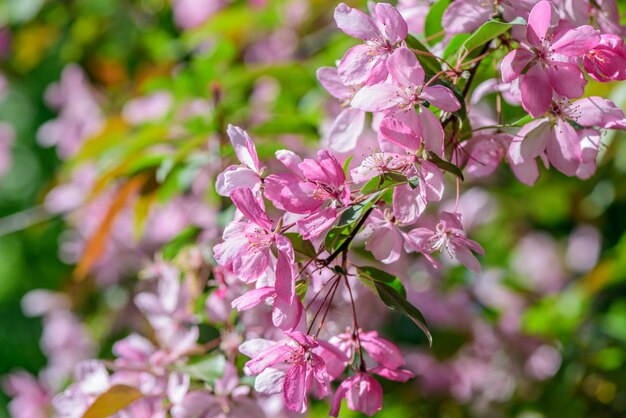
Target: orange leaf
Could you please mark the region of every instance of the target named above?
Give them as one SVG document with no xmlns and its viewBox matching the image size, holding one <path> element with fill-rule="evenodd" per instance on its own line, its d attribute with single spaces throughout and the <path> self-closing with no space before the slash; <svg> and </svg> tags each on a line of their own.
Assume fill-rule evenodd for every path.
<svg viewBox="0 0 626 418">
<path fill-rule="evenodd" d="M 125 408 L 129 405 L 143 396 L 138 390 L 132 387 L 124 385 L 116 385 L 111 387 L 105 392 L 99 396 L 83 415 L 82 418 L 107 418 Z"/>
<path fill-rule="evenodd" d="M 112 201 L 104 218 L 96 231 L 88 240 L 81 258 L 76 268 L 73 273 L 74 279 L 78 281 L 83 280 L 90 270 L 103 254 L 107 240 L 114 222 L 117 216 L 124 208 L 129 198 L 141 188 L 148 179 L 147 173 L 132 178 L 121 187 Z"/>
</svg>

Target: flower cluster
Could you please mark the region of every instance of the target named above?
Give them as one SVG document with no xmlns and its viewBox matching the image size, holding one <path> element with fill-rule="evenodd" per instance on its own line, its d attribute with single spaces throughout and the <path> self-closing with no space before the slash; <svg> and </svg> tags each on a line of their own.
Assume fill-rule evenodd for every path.
<svg viewBox="0 0 626 418">
<path fill-rule="evenodd" d="M 113 360 L 92 360 L 94 343 L 70 310 L 73 301 L 47 293 L 30 293 L 24 306 L 45 306 L 32 315 L 43 316 L 47 328 L 41 345 L 51 359 L 39 379 L 14 373 L 6 382 L 15 416 L 49 417 L 50 404 L 56 417 L 86 416 L 104 403 L 115 403 L 119 418 L 261 417 L 308 410 L 310 395 L 330 401 L 330 416 L 338 416 L 344 399 L 348 408 L 372 416 L 384 406 L 381 379 L 405 383 L 418 374 L 425 392 L 449 392 L 461 402 L 477 394 L 491 401 L 508 397 L 516 384 L 492 364 L 490 356 L 520 356 L 528 379 L 541 380 L 556 374 L 562 357 L 550 343 L 520 335 L 520 311 L 528 302 L 505 291 L 501 285 L 502 272 L 480 266 L 486 250 L 472 237 L 472 226 L 486 221 L 493 206 L 480 187 L 463 190 L 463 181 L 493 175 L 504 162 L 520 182 L 532 186 L 540 176 L 540 165 L 583 179 L 593 177 L 604 131 L 626 128 L 625 112 L 605 97 L 584 95 L 589 79 L 600 82 L 626 80 L 626 51 L 613 2 L 455 0 L 441 14 L 441 32 L 423 36 L 428 2 L 369 3 L 369 14 L 341 3 L 333 10 L 336 27 L 357 41 L 335 65 L 317 69 L 318 82 L 332 97 L 320 149 L 311 150 L 288 135 L 269 159 L 253 129 L 268 120 L 264 103 L 277 95 L 267 78 L 254 85 L 250 130 L 225 122 L 220 84 L 211 84 L 211 100 L 197 98 L 180 103 L 165 89 L 126 102 L 119 122 L 131 135 L 128 160 L 103 170 L 90 160 L 49 193 L 45 204 L 50 212 L 65 214 L 75 233 L 64 245 L 68 261 L 78 261 L 77 276 L 94 275 L 100 288 L 119 282 L 126 272 L 142 268 L 131 306 L 120 309 L 127 323 L 143 329 L 113 343 Z M 39 141 L 54 146 L 63 159 L 83 153 L 94 159 L 100 148 L 89 141 L 99 132 L 115 136 L 119 127 L 106 121 L 104 107 L 79 67 L 70 66 L 46 94 L 46 101 L 61 114 L 39 130 Z M 427 323 L 458 328 L 469 335 L 484 334 L 446 361 L 437 361 L 421 350 L 408 353 L 376 329 L 386 307 L 409 318 L 423 333 L 424 343 L 433 341 Z M 448 299 L 433 289 L 416 289 L 401 270 L 415 266 L 434 276 L 447 268 L 468 269 L 478 280 Z M 173 1 L 175 23 L 184 30 L 198 27 L 229 2 Z M 541 272 L 556 263 L 533 256 L 539 266 L 527 264 L 512 267 L 535 281 L 532 290 L 544 295 L 562 288 L 564 280 L 543 284 Z M 297 49 L 275 51 L 276 32 L 242 54 L 251 62 L 280 60 Z M 490 331 L 485 321 L 470 320 L 470 302 L 505 311 L 501 333 Z M 600 245 L 594 229 L 570 245 L 574 253 Z M 196 121 L 211 114 L 211 138 L 193 134 Z M 132 154 L 153 136 L 157 137 L 143 160 Z M 572 271 L 589 271 L 597 256 L 586 262 L 569 262 Z M 0 148 L 12 138 L 0 128 Z M 168 200 L 164 196 L 182 183 L 178 196 Z M 506 353 L 507 343 L 521 346 L 514 354 Z M 440 382 L 440 375 L 460 377 Z M 105 247 L 92 238 L 107 238 Z M 123 151 L 113 148 L 112 161 Z M 489 382 L 478 381 L 484 370 Z M 72 369 L 72 384 L 64 386 Z M 167 203 L 149 207 L 161 198 Z M 115 259 L 119 272 L 109 267 Z M 296 9 L 284 13 L 298 17 Z"/>
</svg>

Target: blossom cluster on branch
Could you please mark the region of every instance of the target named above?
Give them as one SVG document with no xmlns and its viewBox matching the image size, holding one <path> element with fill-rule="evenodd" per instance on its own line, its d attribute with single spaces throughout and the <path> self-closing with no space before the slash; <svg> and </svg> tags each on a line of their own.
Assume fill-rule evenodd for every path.
<svg viewBox="0 0 626 418">
<path fill-rule="evenodd" d="M 134 333 L 113 344 L 114 360 L 87 360 L 94 349 L 86 337 L 68 339 L 66 348 L 79 360 L 72 384 L 53 398 L 54 389 L 21 374 L 8 379 L 17 415 L 22 404 L 53 405 L 56 417 L 95 417 L 103 409 L 120 417 L 262 417 L 283 409 L 304 414 L 308 409 L 310 396 L 330 399 L 330 416 L 338 416 L 344 398 L 348 408 L 371 416 L 383 408 L 383 387 L 378 378 L 403 383 L 414 377 L 399 347 L 376 330 L 372 318 L 383 305 L 409 318 L 432 345 L 432 337 L 420 304 L 409 300 L 404 282 L 386 267 L 409 257 L 421 257 L 430 271 L 456 264 L 480 274 L 484 247 L 469 236 L 468 220 L 462 215 L 463 180 L 491 176 L 503 162 L 521 183 L 534 185 L 543 167 L 583 179 L 593 177 L 604 131 L 626 128 L 626 115 L 606 97 L 584 96 L 589 77 L 598 82 L 626 80 L 626 52 L 616 9 L 611 1 L 510 1 L 454 0 L 441 15 L 443 32 L 423 37 L 419 9 L 432 7 L 419 2 L 369 3 L 369 13 L 339 3 L 334 12 L 336 27 L 357 41 L 334 66 L 316 70 L 319 83 L 341 106 L 325 129 L 323 145 L 313 156 L 297 145 L 275 150 L 274 159 L 261 160 L 253 133 L 225 122 L 207 147 L 195 146 L 203 154 L 185 193 L 149 215 L 142 240 L 131 250 L 141 255 L 125 262 L 132 228 L 118 226 L 134 216 L 121 210 L 110 234 L 90 216 L 106 206 L 110 212 L 134 198 L 139 208 L 142 191 L 153 186 L 140 168 L 132 178 L 89 201 L 87 190 L 98 187 L 93 168 L 85 164 L 70 183 L 58 186 L 46 198 L 49 210 L 75 217 L 75 227 L 87 236 L 105 236 L 112 241 L 97 262 L 75 254 L 93 251 L 94 244 L 83 236 L 69 250 L 79 262 L 78 275 L 95 274 L 100 284 L 116 282 L 108 263 L 117 259 L 119 268 L 137 269 L 143 263 L 141 290 L 133 301 L 153 332 L 150 338 Z M 104 129 L 101 110 L 78 67 L 69 67 L 45 98 L 61 115 L 38 131 L 41 143 L 56 146 L 63 159 L 82 153 L 84 139 Z M 126 104 L 123 115 L 129 125 L 142 125 L 170 113 L 170 126 L 155 135 L 174 137 L 186 129 L 185 123 L 219 107 L 220 87 L 215 87 L 213 100 L 195 100 L 172 112 L 173 97 L 161 91 Z M 66 301 L 52 294 L 37 294 L 50 308 L 34 314 L 72 322 Z M 197 228 L 194 245 L 181 249 L 164 244 L 190 228 Z M 553 364 L 559 361 L 552 347 L 531 342 L 529 351 Z M 176 18 L 182 28 L 196 26 L 196 16 L 187 16 L 190 2 L 180 1 Z M 197 202 L 209 189 L 220 196 L 212 208 Z M 484 66 L 497 70 L 498 78 L 476 81 Z M 186 214 L 169 231 L 158 228 L 182 211 Z M 524 116 L 512 121 L 505 109 L 523 109 Z M 555 372 L 536 365 L 529 366 L 538 377 Z M 154 176 L 163 180 L 171 169 L 162 164 Z M 216 335 L 206 336 L 206 323 L 218 324 Z M 28 417 L 47 417 L 47 412 L 36 411 Z M 84 335 L 74 323 L 72 335 Z M 115 126 L 104 130 L 114 136 Z"/>
</svg>

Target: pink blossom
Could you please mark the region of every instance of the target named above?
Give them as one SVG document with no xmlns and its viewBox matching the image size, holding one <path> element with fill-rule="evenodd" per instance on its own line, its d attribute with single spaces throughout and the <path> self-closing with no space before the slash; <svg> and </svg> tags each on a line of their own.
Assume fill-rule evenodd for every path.
<svg viewBox="0 0 626 418">
<path fill-rule="evenodd" d="M 368 223 L 364 229 L 363 233 L 366 237 L 365 249 L 371 252 L 375 258 L 385 264 L 389 264 L 398 260 L 403 252 L 403 245 L 404 241 L 402 232 L 399 230 L 394 221 L 393 216 L 388 210 L 384 212 L 377 209 L 371 213 L 368 219 Z"/>
<path fill-rule="evenodd" d="M 407 47 L 401 47 L 393 52 L 386 63 L 392 82 L 387 82 L 366 86 L 360 89 L 352 100 L 352 106 L 356 108 L 371 112 L 377 112 L 395 109 L 408 112 L 416 105 L 420 106 L 420 112 L 430 111 L 422 104 L 427 102 L 443 110 L 451 112 L 458 111 L 462 107 L 450 89 L 441 85 L 429 86 L 424 85 L 425 74 L 415 55 Z"/>
<path fill-rule="evenodd" d="M 227 132 L 236 155 L 241 163 L 240 165 L 232 165 L 217 176 L 216 185 L 216 189 L 219 194 L 223 196 L 227 196 L 234 190 L 241 187 L 252 189 L 255 193 L 260 189 L 261 181 L 261 169 L 255 145 L 247 133 L 240 127 L 228 125 Z"/>
<path fill-rule="evenodd" d="M 299 220 L 297 224 L 304 239 L 309 239 L 317 237 L 335 221 L 341 208 L 347 206 L 350 201 L 350 192 L 343 169 L 338 160 L 326 149 L 319 151 L 317 160 L 308 159 L 302 160 L 290 151 L 279 151 L 276 156 L 292 173 L 269 175 L 265 180 L 265 196 L 274 203 L 277 207 L 296 214 L 309 215 Z"/>
<path fill-rule="evenodd" d="M 529 17 L 526 37 L 528 45 L 522 43 L 522 48 L 516 49 L 507 54 L 502 61 L 500 66 L 503 82 L 510 82 L 521 77 L 521 91 L 523 108 L 534 117 L 541 117 L 549 107 L 554 92 L 569 98 L 574 98 L 582 96 L 587 82 L 577 64 L 578 59 L 599 43 L 600 39 L 598 31 L 587 25 L 572 29 L 562 29 L 556 32 L 550 29 L 552 13 L 552 5 L 545 0 L 534 5 Z"/>
<path fill-rule="evenodd" d="M 292 329 L 296 327 L 300 320 L 302 312 L 302 306 L 295 294 L 295 288 L 292 269 L 294 261 L 293 249 L 290 241 L 285 237 L 272 229 L 272 223 L 258 203 L 251 190 L 246 188 L 234 189 L 230 196 L 234 204 L 250 221 L 249 223 L 234 221 L 225 229 L 223 238 L 224 242 L 214 247 L 215 257 L 219 264 L 230 268 L 246 282 L 254 282 L 270 268 L 275 271 L 275 296 L 273 306 L 274 324 L 282 329 Z M 254 306 L 272 295 L 268 293 L 257 297 L 258 289 L 246 296 L 248 300 L 235 303 L 241 310 Z M 273 256 L 271 250 L 272 245 L 279 251 L 275 267 L 272 265 Z M 250 298 L 257 300 L 250 302 Z"/>
<path fill-rule="evenodd" d="M 255 382 L 255 389 L 260 392 L 269 394 L 282 392 L 286 407 L 290 410 L 303 413 L 307 410 L 308 403 L 307 394 L 315 382 L 317 396 L 322 398 L 330 394 L 330 385 L 331 377 L 327 368 L 325 359 L 314 351 L 322 344 L 328 345 L 300 332 L 296 331 L 288 334 L 289 338 L 280 342 L 276 342 L 259 339 L 250 340 L 243 343 L 240 347 L 240 352 L 252 358 L 245 364 L 244 371 L 249 375 L 258 375 Z M 324 351 L 327 356 L 337 356 L 338 351 L 332 349 Z"/>
<path fill-rule="evenodd" d="M 46 385 L 39 381 L 33 376 L 25 372 L 17 372 L 11 374 L 4 378 L 3 385 L 4 391 L 13 398 L 8 405 L 9 412 L 13 418 L 50 418 L 49 412 L 51 400 L 51 396 L 50 389 Z"/>
<path fill-rule="evenodd" d="M 626 130 L 626 118 L 623 111 L 612 102 L 603 98 L 595 96 L 578 100 L 572 103 L 564 100 L 553 101 L 547 117 L 536 120 L 524 126 L 518 133 L 509 148 L 508 154 L 513 169 L 517 177 L 524 183 L 531 185 L 539 178 L 539 172 L 534 158 L 540 157 L 551 164 L 560 171 L 569 176 L 577 175 L 582 164 L 586 164 L 580 173 L 581 177 L 589 177 L 595 170 L 595 160 L 599 144 L 596 128 Z M 572 121 L 585 128 L 591 128 L 577 131 L 568 121 Z M 583 144 L 585 148 L 585 154 L 583 159 Z"/>
<path fill-rule="evenodd" d="M 497 168 L 502 161 L 507 152 L 508 147 L 513 138 L 512 135 L 504 133 L 498 133 L 494 134 L 486 134 L 476 135 L 468 140 L 461 143 L 459 147 L 455 150 L 455 156 L 453 159 L 457 165 L 462 166 L 467 174 L 478 177 L 485 177 L 491 175 Z"/>
<path fill-rule="evenodd" d="M 408 31 L 408 26 L 398 11 L 388 3 L 378 3 L 373 6 L 371 12 L 372 18 L 359 10 L 351 8 L 342 3 L 336 7 L 334 15 L 338 28 L 350 36 L 363 40 L 365 43 L 351 48 L 344 56 L 339 65 L 338 71 L 345 84 L 351 85 L 360 84 L 371 85 L 383 81 L 387 76 L 386 61 L 398 44 L 406 38 Z"/>
<path fill-rule="evenodd" d="M 257 417 L 262 418 L 266 416 L 264 412 L 252 398 L 248 396 L 250 391 L 250 386 L 240 385 L 236 367 L 231 363 L 227 362 L 222 377 L 216 380 L 213 391 L 211 392 L 204 390 L 195 390 L 187 393 L 181 401 L 174 404 L 171 410 L 172 418 L 242 418 Z"/>
<path fill-rule="evenodd" d="M 442 18 L 442 26 L 448 34 L 470 33 L 476 30 L 484 23 L 501 13 L 504 20 L 508 22 L 513 20 L 517 17 L 527 18 L 530 11 L 537 0 L 506 0 L 502 1 L 498 0 L 454 0 L 446 10 Z"/>
<path fill-rule="evenodd" d="M 484 249 L 476 242 L 467 238 L 462 225 L 459 214 L 448 212 L 441 212 L 439 221 L 434 231 L 427 228 L 417 228 L 412 230 L 408 234 L 412 248 L 424 254 L 434 267 L 438 267 L 439 263 L 431 257 L 432 253 L 446 250 L 451 257 L 457 260 L 473 272 L 479 273 L 481 270 L 480 263 L 472 253 L 472 251 L 484 256 Z"/>
<path fill-rule="evenodd" d="M 346 398 L 348 406 L 351 410 L 362 412 L 371 417 L 382 408 L 383 396 L 383 391 L 381 386 L 376 379 L 367 373 L 360 372 L 343 381 L 335 393 L 332 400 L 329 415 L 334 417 L 338 416 L 342 398 Z"/>
<path fill-rule="evenodd" d="M 390 341 L 384 338 L 380 337 L 377 331 L 367 331 L 359 330 L 358 337 L 353 332 L 346 332 L 332 337 L 329 342 L 337 347 L 349 358 L 353 358 L 358 351 L 359 340 L 362 347 L 379 366 L 390 369 L 397 369 L 405 365 L 405 361 L 398 347 Z"/>
<path fill-rule="evenodd" d="M 43 124 L 37 132 L 38 142 L 45 146 L 57 146 L 57 152 L 61 158 L 69 158 L 79 150 L 85 140 L 99 132 L 105 122 L 100 106 L 83 70 L 76 65 L 69 65 L 64 69 L 59 82 L 53 84 L 46 90 L 45 99 L 46 103 L 59 112 L 58 117 Z"/>
<path fill-rule="evenodd" d="M 583 58 L 583 67 L 591 77 L 598 81 L 605 82 L 617 80 L 626 80 L 626 47 L 622 38 L 616 35 L 610 34 L 602 34 L 598 45 L 588 51 Z"/>
</svg>

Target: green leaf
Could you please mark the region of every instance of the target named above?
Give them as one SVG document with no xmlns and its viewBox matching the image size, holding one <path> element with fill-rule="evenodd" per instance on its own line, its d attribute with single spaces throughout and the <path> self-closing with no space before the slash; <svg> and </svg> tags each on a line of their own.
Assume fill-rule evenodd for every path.
<svg viewBox="0 0 626 418">
<path fill-rule="evenodd" d="M 463 174 L 460 168 L 453 164 L 449 162 L 442 159 L 433 152 L 428 152 L 428 161 L 432 162 L 441 169 L 451 173 L 458 177 L 462 180 L 464 180 Z"/>
<path fill-rule="evenodd" d="M 407 182 L 407 178 L 403 175 L 398 173 L 384 173 L 381 175 L 373 178 L 368 181 L 361 189 L 361 194 L 366 195 L 376 192 L 380 191 L 389 187 L 405 183 Z"/>
<path fill-rule="evenodd" d="M 342 244 L 350 235 L 350 230 L 348 225 L 341 226 L 336 226 L 332 228 L 327 234 L 324 243 L 325 247 L 328 252 L 332 252 Z"/>
<path fill-rule="evenodd" d="M 317 126 L 312 122 L 301 117 L 275 115 L 267 121 L 256 126 L 251 130 L 255 135 L 266 136 L 286 134 L 300 134 L 308 136 L 318 136 L 318 131 Z"/>
<path fill-rule="evenodd" d="M 382 282 L 375 281 L 374 285 L 377 292 L 382 301 L 391 309 L 407 316 L 424 332 L 431 346 L 432 346 L 432 336 L 427 326 L 426 321 L 422 313 L 403 296 L 392 287 Z"/>
<path fill-rule="evenodd" d="M 349 177 L 349 165 L 353 158 L 353 155 L 350 155 L 345 161 L 343 165 L 343 171 L 345 176 L 348 177 Z"/>
<path fill-rule="evenodd" d="M 472 34 L 463 33 L 459 34 L 453 36 L 448 43 L 443 53 L 443 58 L 446 59 L 452 56 L 457 53 L 463 44 Z"/>
<path fill-rule="evenodd" d="M 343 211 L 336 226 L 339 227 L 352 224 L 356 222 L 360 218 L 363 213 L 371 207 L 376 199 L 380 196 L 381 192 L 379 192 L 372 195 L 367 199 L 351 206 Z"/>
<path fill-rule="evenodd" d="M 192 244 L 200 233 L 201 230 L 198 227 L 190 226 L 186 228 L 170 241 L 162 247 L 161 251 L 164 259 L 169 260 L 173 259 L 185 246 Z"/>
<path fill-rule="evenodd" d="M 489 42 L 507 31 L 514 25 L 525 25 L 526 21 L 522 17 L 518 17 L 509 23 L 492 20 L 485 23 L 478 29 L 464 42 L 459 51 L 459 54 L 466 55 Z"/>
<path fill-rule="evenodd" d="M 523 126 L 530 122 L 534 120 L 534 118 L 529 114 L 525 116 L 513 123 L 512 124 L 512 125 L 517 126 Z"/>
<path fill-rule="evenodd" d="M 441 71 L 441 66 L 438 60 L 432 56 L 419 54 L 415 54 L 418 60 L 426 72 L 433 75 Z M 412 49 L 430 54 L 432 53 L 425 45 L 416 38 L 409 34 L 406 39 L 406 43 L 408 47 Z"/>
<path fill-rule="evenodd" d="M 314 247 L 311 242 L 302 238 L 300 234 L 296 233 L 286 233 L 285 236 L 291 241 L 294 251 L 305 256 L 309 259 L 311 258 L 315 258 L 317 254 Z"/>
<path fill-rule="evenodd" d="M 397 293 L 403 297 L 406 297 L 406 291 L 404 286 L 398 277 L 377 268 L 369 266 L 356 266 L 358 275 L 364 283 L 364 284 L 374 290 L 373 282 L 377 282 L 385 284 L 393 288 Z"/>
<path fill-rule="evenodd" d="M 295 291 L 297 295 L 301 298 L 304 298 L 307 292 L 308 288 L 309 280 L 305 280 L 297 283 L 295 287 Z"/>
<path fill-rule="evenodd" d="M 216 379 L 220 378 L 223 374 L 226 362 L 226 360 L 224 356 L 220 354 L 203 358 L 190 364 L 180 365 L 177 369 L 181 372 L 189 375 L 193 378 L 206 382 L 212 382 Z"/>
<path fill-rule="evenodd" d="M 143 394 L 138 390 L 132 387 L 124 385 L 114 385 L 105 392 L 100 395 L 81 417 L 84 418 L 106 418 L 117 413 L 139 399 L 143 397 Z"/>
<path fill-rule="evenodd" d="M 439 0 L 432 5 L 428 14 L 426 18 L 424 28 L 425 32 L 425 36 L 430 39 L 429 43 L 432 45 L 440 41 L 443 37 L 442 17 L 446 9 L 452 1 L 450 0 Z M 438 34 L 440 34 L 439 36 L 433 37 Z"/>
</svg>

